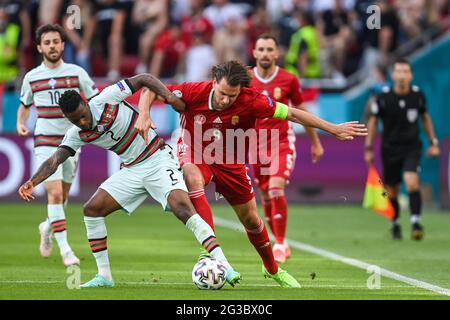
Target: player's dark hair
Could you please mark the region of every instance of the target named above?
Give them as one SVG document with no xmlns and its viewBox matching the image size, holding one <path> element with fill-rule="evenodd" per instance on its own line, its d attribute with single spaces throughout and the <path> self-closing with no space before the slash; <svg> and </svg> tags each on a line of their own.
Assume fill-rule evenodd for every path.
<svg viewBox="0 0 450 320">
<path fill-rule="evenodd" d="M 224 78 L 230 86 L 235 87 L 240 85 L 242 87 L 249 87 L 250 82 L 252 78 L 247 67 L 237 61 L 233 60 L 214 66 L 212 69 L 212 77 L 217 81 L 215 82 L 219 82 Z"/>
<path fill-rule="evenodd" d="M 37 29 L 35 36 L 36 43 L 39 44 L 41 43 L 42 36 L 47 33 L 52 32 L 58 32 L 60 35 L 62 42 L 66 42 L 66 34 L 64 30 L 60 25 L 56 24 L 46 24 Z"/>
<path fill-rule="evenodd" d="M 59 100 L 59 105 L 63 113 L 66 114 L 74 112 L 79 106 L 83 100 L 79 93 L 77 91 L 73 90 L 69 90 L 64 92 L 61 96 Z"/>
<path fill-rule="evenodd" d="M 394 61 L 393 66 L 396 64 L 405 64 L 409 65 L 409 66 L 412 71 L 412 67 L 410 62 L 406 59 L 402 57 L 399 57 Z"/>
<path fill-rule="evenodd" d="M 269 33 L 264 33 L 260 35 L 259 35 L 256 40 L 257 41 L 261 39 L 267 40 L 269 39 L 273 40 L 276 45 L 277 48 L 279 45 L 279 43 L 276 37 L 273 35 Z"/>
</svg>

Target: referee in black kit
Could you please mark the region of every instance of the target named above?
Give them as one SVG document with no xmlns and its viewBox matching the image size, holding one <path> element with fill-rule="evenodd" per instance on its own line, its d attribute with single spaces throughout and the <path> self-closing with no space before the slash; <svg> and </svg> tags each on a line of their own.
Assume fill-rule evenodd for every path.
<svg viewBox="0 0 450 320">
<path fill-rule="evenodd" d="M 412 68 L 409 62 L 403 59 L 399 59 L 394 63 L 392 74 L 393 86 L 383 88 L 382 92 L 378 95 L 371 106 L 371 114 L 367 123 L 368 133 L 365 143 L 365 160 L 369 166 L 374 163 L 375 156 L 373 146 L 377 131 L 378 119 L 381 119 L 383 124 L 382 143 L 383 182 L 388 196 L 395 210 L 395 216 L 393 220 L 392 233 L 393 239 L 398 240 L 402 238 L 400 225 L 398 221 L 399 215 L 399 208 L 398 197 L 402 180 L 402 173 L 409 196 L 409 202 L 411 214 L 412 240 L 422 240 L 424 233 L 423 228 L 420 222 L 421 209 L 422 205 L 419 182 L 420 162 L 422 146 L 419 136 L 419 127 L 418 118 L 422 118 L 425 131 L 430 141 L 427 153 L 430 157 L 438 157 L 440 152 L 432 121 L 426 107 L 425 97 L 417 86 L 412 86 L 411 82 L 413 78 Z"/>
</svg>

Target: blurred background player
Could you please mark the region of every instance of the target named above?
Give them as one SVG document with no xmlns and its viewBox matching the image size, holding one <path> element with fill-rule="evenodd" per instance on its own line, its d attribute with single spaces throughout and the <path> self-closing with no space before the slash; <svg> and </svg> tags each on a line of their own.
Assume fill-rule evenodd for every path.
<svg viewBox="0 0 450 320">
<path fill-rule="evenodd" d="M 83 69 L 75 65 L 66 63 L 61 58 L 63 54 L 65 41 L 65 35 L 61 26 L 48 24 L 39 28 L 36 33 L 37 50 L 42 55 L 43 61 L 41 65 L 28 72 L 24 78 L 21 91 L 20 105 L 17 116 L 17 131 L 20 136 L 27 136 L 29 131 L 25 124 L 30 114 L 30 108 L 33 104 L 37 109 L 38 117 L 34 133 L 34 153 L 36 166 L 41 165 L 48 157 L 54 153 L 63 139 L 64 135 L 72 125 L 64 116 L 58 104 L 59 99 L 66 90 L 72 89 L 83 93 L 88 100 L 99 93 L 93 81 Z M 79 154 L 78 152 L 74 157 L 63 163 L 53 175 L 46 179 L 44 186 L 47 193 L 48 203 L 48 218 L 38 226 L 41 237 L 40 252 L 43 257 L 50 257 L 52 249 L 52 232 L 57 242 L 65 265 L 79 264 L 79 260 L 74 254 L 68 243 L 64 208 L 67 203 L 70 187 L 75 176 Z"/>
<path fill-rule="evenodd" d="M 288 207 L 284 191 L 294 167 L 296 157 L 295 142 L 295 135 L 291 123 L 272 118 L 256 120 L 256 127 L 258 133 L 261 129 L 267 131 L 267 139 L 265 144 L 258 138 L 258 149 L 263 149 L 258 152 L 260 158 L 264 153 L 271 159 L 263 163 L 259 162 L 252 165 L 256 183 L 259 189 L 266 219 L 275 238 L 275 244 L 273 248 L 274 257 L 277 262 L 284 263 L 291 253 L 289 246 L 285 241 Z M 299 81 L 296 77 L 277 65 L 279 54 L 277 38 L 269 34 L 263 34 L 258 37 L 253 54 L 257 65 L 252 69 L 253 77 L 250 85 L 265 95 L 273 97 L 277 101 L 307 111 L 301 95 Z M 312 143 L 311 153 L 314 164 L 322 158 L 324 151 L 316 131 L 310 127 L 304 127 Z M 270 154 L 271 145 L 278 144 L 279 153 Z M 277 130 L 279 135 L 271 136 L 271 130 Z"/>
<path fill-rule="evenodd" d="M 214 66 L 212 70 L 213 80 L 209 81 L 168 85 L 169 89 L 186 103 L 184 110 L 178 110 L 181 114 L 181 124 L 182 132 L 178 144 L 178 153 L 191 200 L 198 213 L 214 228 L 212 212 L 203 188 L 212 181 L 216 183 L 216 189 L 230 204 L 246 230 L 249 239 L 263 261 L 263 273 L 265 277 L 272 278 L 282 287 L 300 287 L 297 281 L 275 262 L 266 227 L 258 214 L 253 188 L 247 172 L 246 161 L 247 150 L 238 150 L 233 140 L 238 140 L 237 146 L 254 130 L 255 120 L 271 117 L 295 122 L 308 126 L 321 128 L 342 140 L 351 140 L 356 136 L 366 135 L 364 126 L 353 122 L 339 125 L 332 124 L 304 111 L 292 108 L 280 102 L 275 102 L 268 96 L 263 95 L 253 88 L 249 88 L 251 77 L 246 67 L 237 61 L 230 61 Z M 139 124 L 147 124 L 137 128 L 145 136 L 149 126 L 149 117 L 148 110 L 141 110 Z M 155 97 L 148 94 L 148 103 L 144 104 L 149 108 Z M 233 144 L 228 144 L 231 139 Z"/>
<path fill-rule="evenodd" d="M 32 194 L 33 188 L 55 172 L 60 165 L 70 157 L 74 157 L 82 146 L 91 143 L 105 149 L 111 150 L 121 157 L 124 167 L 106 180 L 84 206 L 84 219 L 90 245 L 98 267 L 98 275 L 80 287 L 86 288 L 97 287 L 113 287 L 114 283 L 111 272 L 107 248 L 107 234 L 105 217 L 121 208 L 130 214 L 150 195 L 161 204 L 164 210 L 173 212 L 196 237 L 210 255 L 221 261 L 227 266 L 226 275 L 227 282 L 234 286 L 241 278 L 239 273 L 235 272 L 226 259 L 210 226 L 197 214 L 189 198 L 180 167 L 170 148 L 164 142 L 153 130 L 143 139 L 133 127 L 139 114 L 124 101 L 128 97 L 144 86 L 151 88 L 157 87 L 167 102 L 173 104 L 176 110 L 185 104 L 170 93 L 168 89 L 155 78 L 146 74 L 142 74 L 108 87 L 87 104 L 75 90 L 66 91 L 61 97 L 59 104 L 63 113 L 74 125 L 67 132 L 62 143 L 56 150 L 39 168 L 32 178 L 20 187 L 19 193 L 24 200 L 29 201 L 34 198 Z"/>
<path fill-rule="evenodd" d="M 413 74 L 410 63 L 403 59 L 398 59 L 393 66 L 392 78 L 394 82 L 391 87 L 384 87 L 381 93 L 376 98 L 371 108 L 372 114 L 368 121 L 368 134 L 365 144 L 365 159 L 368 165 L 374 164 L 374 142 L 377 131 L 378 120 L 381 119 L 383 125 L 381 157 L 383 165 L 383 178 L 387 193 L 395 211 L 392 229 L 392 238 L 398 240 L 402 238 L 400 225 L 398 220 L 400 211 L 398 199 L 403 171 L 403 177 L 409 196 L 409 202 L 411 214 L 412 239 L 421 240 L 424 234 L 420 219 L 422 204 L 419 179 L 420 161 L 422 150 L 422 145 L 419 135 L 419 117 L 422 118 L 425 131 L 430 141 L 430 145 L 427 152 L 428 157 L 439 157 L 440 151 L 432 121 L 427 109 L 425 97 L 417 86 L 411 85 Z"/>
</svg>

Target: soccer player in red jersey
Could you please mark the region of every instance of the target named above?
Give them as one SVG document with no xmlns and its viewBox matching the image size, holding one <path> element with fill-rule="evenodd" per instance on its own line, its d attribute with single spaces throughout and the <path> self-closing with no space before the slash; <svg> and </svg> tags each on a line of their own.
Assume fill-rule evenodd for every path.
<svg viewBox="0 0 450 320">
<path fill-rule="evenodd" d="M 198 213 L 213 227 L 212 212 L 204 193 L 204 186 L 214 181 L 216 185 L 216 191 L 225 197 L 233 208 L 246 230 L 248 237 L 263 261 L 263 275 L 276 281 L 283 287 L 300 287 L 298 282 L 275 262 L 267 231 L 258 213 L 254 194 L 250 179 L 247 174 L 246 159 L 247 151 L 239 148 L 244 137 L 252 139 L 252 135 L 256 134 L 255 120 L 271 117 L 292 121 L 311 127 L 319 128 L 332 134 L 341 140 L 351 140 L 356 136 L 367 135 L 365 126 L 356 122 L 350 122 L 338 125 L 330 123 L 302 110 L 291 108 L 280 102 L 275 102 L 271 97 L 260 94 L 255 88 L 249 88 L 251 77 L 246 67 L 235 61 L 229 61 L 212 68 L 213 81 L 186 83 L 167 86 L 171 91 L 185 102 L 186 107 L 181 111 L 181 133 L 178 145 L 178 153 L 191 200 Z M 156 95 L 162 95 L 158 92 L 143 91 L 141 98 L 139 119 L 134 127 L 145 137 L 151 125 L 148 110 Z M 142 99 L 145 94 L 148 99 Z M 253 145 L 250 140 L 249 147 Z"/>
<path fill-rule="evenodd" d="M 284 263 L 291 253 L 290 249 L 285 239 L 287 222 L 288 208 L 284 190 L 289 182 L 289 178 L 294 168 L 296 156 L 295 143 L 295 135 L 290 122 L 271 118 L 256 120 L 256 128 L 258 132 L 262 129 L 267 129 L 267 146 L 258 140 L 258 149 L 265 149 L 258 153 L 261 154 L 265 150 L 271 150 L 271 144 L 278 144 L 279 153 L 269 154 L 266 163 L 259 162 L 252 165 L 255 181 L 260 192 L 266 220 L 275 238 L 275 243 L 273 247 L 274 257 L 277 262 Z M 252 69 L 253 77 L 250 85 L 263 94 L 274 97 L 276 101 L 306 111 L 300 90 L 299 80 L 293 75 L 276 65 L 279 56 L 278 43 L 275 37 L 269 34 L 262 34 L 257 39 L 253 53 L 257 65 Z M 317 133 L 312 127 L 304 127 L 311 140 L 312 145 L 311 150 L 312 160 L 314 164 L 322 158 L 324 151 Z M 271 129 L 277 129 L 276 137 L 271 137 Z"/>
</svg>

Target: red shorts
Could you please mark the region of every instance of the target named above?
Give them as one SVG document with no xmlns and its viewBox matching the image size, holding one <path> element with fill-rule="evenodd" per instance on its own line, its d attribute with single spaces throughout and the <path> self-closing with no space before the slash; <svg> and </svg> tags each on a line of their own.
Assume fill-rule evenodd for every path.
<svg viewBox="0 0 450 320">
<path fill-rule="evenodd" d="M 247 203 L 255 197 L 250 177 L 248 175 L 248 168 L 244 165 L 232 165 L 234 166 L 220 165 L 196 164 L 196 165 L 201 171 L 205 181 L 205 185 L 208 185 L 212 180 L 216 185 L 216 192 L 220 194 L 232 205 L 239 205 Z"/>
<path fill-rule="evenodd" d="M 295 165 L 296 156 L 296 152 L 294 148 L 288 143 L 281 144 L 279 149 L 279 153 L 272 156 L 269 163 L 265 164 L 260 163 L 252 164 L 252 167 L 256 184 L 260 189 L 264 190 L 268 190 L 269 186 L 269 181 L 271 177 L 279 177 L 283 178 L 288 181 L 293 170 Z"/>
</svg>

